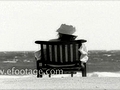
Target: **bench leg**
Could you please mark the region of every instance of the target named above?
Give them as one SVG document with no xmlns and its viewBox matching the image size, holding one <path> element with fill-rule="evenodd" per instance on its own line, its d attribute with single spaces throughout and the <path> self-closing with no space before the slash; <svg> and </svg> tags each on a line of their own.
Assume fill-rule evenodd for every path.
<svg viewBox="0 0 120 90">
<path fill-rule="evenodd" d="M 71 77 L 73 77 L 73 72 L 71 72 Z"/>
<path fill-rule="evenodd" d="M 42 78 L 43 75 L 37 75 L 37 78 Z"/>
<path fill-rule="evenodd" d="M 40 74 L 38 71 L 37 74 L 37 78 L 42 78 L 43 76 L 43 74 Z"/>
<path fill-rule="evenodd" d="M 43 76 L 43 72 L 40 71 L 40 68 L 42 71 L 42 63 L 39 62 L 39 59 L 36 63 L 37 67 L 37 78 L 42 78 Z M 36 59 L 36 58 L 35 57 L 35 59 Z M 40 65 L 39 66 L 39 64 L 40 64 Z"/>
<path fill-rule="evenodd" d="M 82 72 L 82 77 L 86 77 L 87 75 L 86 74 L 86 70 L 83 69 Z"/>
<path fill-rule="evenodd" d="M 49 77 L 51 77 L 51 74 L 49 74 Z"/>
<path fill-rule="evenodd" d="M 86 71 L 86 63 L 84 63 L 84 68 L 82 70 L 82 77 L 86 77 L 87 76 Z"/>
</svg>

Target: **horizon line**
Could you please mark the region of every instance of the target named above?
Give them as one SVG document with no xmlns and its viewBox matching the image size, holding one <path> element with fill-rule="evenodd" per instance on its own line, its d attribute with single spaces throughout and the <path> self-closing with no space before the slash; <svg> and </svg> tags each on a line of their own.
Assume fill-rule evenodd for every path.
<svg viewBox="0 0 120 90">
<path fill-rule="evenodd" d="M 35 52 L 36 50 L 13 50 L 9 51 L 8 49 L 8 51 L 6 50 L 4 51 L 0 51 L 1 52 Z M 87 51 L 119 51 L 120 49 L 113 49 L 109 50 L 101 49 L 92 49 Z M 37 50 L 37 51 L 38 51 L 39 50 Z"/>
</svg>

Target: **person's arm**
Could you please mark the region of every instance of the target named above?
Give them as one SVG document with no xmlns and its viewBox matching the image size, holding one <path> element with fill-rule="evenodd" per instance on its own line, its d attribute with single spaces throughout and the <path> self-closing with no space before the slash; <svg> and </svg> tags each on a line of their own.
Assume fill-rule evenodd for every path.
<svg viewBox="0 0 120 90">
<path fill-rule="evenodd" d="M 40 50 L 38 51 L 37 51 L 34 53 L 36 61 L 37 60 L 41 60 L 41 50 Z"/>
<path fill-rule="evenodd" d="M 36 60 L 41 60 L 41 50 L 37 51 L 34 53 L 34 55 Z M 43 45 L 44 52 L 46 52 L 46 47 L 47 46 Z"/>
<path fill-rule="evenodd" d="M 85 45 L 86 44 L 82 44 L 82 45 L 79 50 L 81 54 L 80 59 L 82 68 L 83 66 L 84 68 L 84 62 L 85 64 L 88 60 L 88 51 Z"/>
</svg>

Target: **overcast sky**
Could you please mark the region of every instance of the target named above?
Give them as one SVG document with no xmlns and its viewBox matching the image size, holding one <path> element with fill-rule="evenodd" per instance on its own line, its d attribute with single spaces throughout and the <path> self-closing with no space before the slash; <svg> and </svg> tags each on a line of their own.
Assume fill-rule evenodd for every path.
<svg viewBox="0 0 120 90">
<path fill-rule="evenodd" d="M 48 40 L 52 38 L 55 38 L 57 34 L 56 31 L 60 26 L 62 24 L 66 24 L 75 26 L 77 31 L 76 34 L 79 36 L 78 39 L 85 39 L 89 42 L 86 43 L 88 50 L 109 50 L 120 49 L 120 2 L 118 1 L 0 1 L 0 51 L 14 51 L 35 50 L 35 51 L 39 49 L 37 44 L 33 43 L 37 40 Z"/>
</svg>

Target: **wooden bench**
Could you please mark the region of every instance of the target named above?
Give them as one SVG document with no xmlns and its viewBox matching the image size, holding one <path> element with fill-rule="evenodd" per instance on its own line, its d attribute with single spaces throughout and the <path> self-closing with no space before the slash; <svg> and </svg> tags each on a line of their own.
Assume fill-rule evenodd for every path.
<svg viewBox="0 0 120 90">
<path fill-rule="evenodd" d="M 73 74 L 76 72 L 81 71 L 82 73 L 82 77 L 86 77 L 86 64 L 85 62 L 84 65 L 85 66 L 83 69 L 81 66 L 80 56 L 81 54 L 78 49 L 79 49 L 83 42 L 86 42 L 86 40 L 77 40 L 73 41 L 35 41 L 36 44 L 40 44 L 41 54 L 41 60 L 38 60 L 37 63 L 37 69 L 39 72 L 37 73 L 37 77 L 42 77 L 42 76 L 44 72 L 45 74 L 48 69 L 49 73 L 47 72 L 47 75 L 48 73 L 50 78 L 51 74 L 50 70 L 61 70 L 64 72 L 62 73 L 68 72 L 72 75 L 70 76 L 73 77 Z"/>
</svg>

